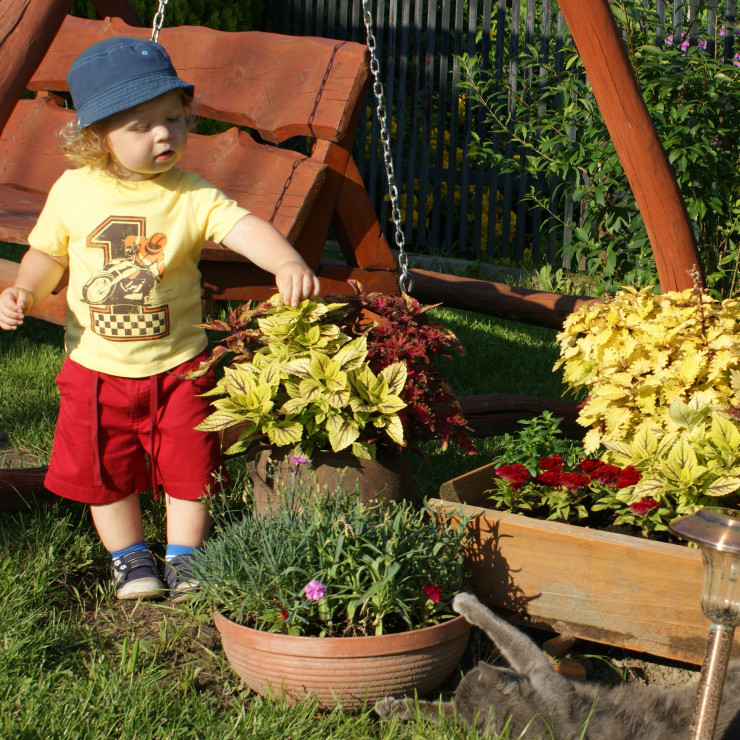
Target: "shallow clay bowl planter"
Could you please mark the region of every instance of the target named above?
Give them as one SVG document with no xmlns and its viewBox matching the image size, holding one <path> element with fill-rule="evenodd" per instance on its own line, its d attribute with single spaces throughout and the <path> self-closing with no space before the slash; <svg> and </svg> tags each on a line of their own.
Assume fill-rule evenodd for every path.
<svg viewBox="0 0 740 740">
<path fill-rule="evenodd" d="M 463 617 L 457 617 L 438 625 L 402 633 L 362 637 L 304 637 L 261 631 L 240 625 L 215 612 L 215 624 L 221 636 L 224 651 L 232 667 L 251 689 L 260 695 L 284 696 L 292 704 L 311 695 L 316 697 L 321 707 L 329 709 L 339 704 L 346 709 L 361 709 L 366 701 L 369 706 L 386 696 L 425 695 L 439 687 L 458 665 L 467 644 L 469 627 Z"/>
<path fill-rule="evenodd" d="M 466 563 L 471 572 L 471 585 L 477 596 L 490 606 L 508 610 L 525 623 L 591 641 L 699 665 L 703 659 L 709 625 L 700 608 L 703 567 L 701 553 L 694 548 L 499 511 L 491 508 L 484 491 L 491 488 L 495 465 L 490 464 L 442 484 L 438 498 L 429 502 L 446 510 L 460 508 L 475 515 L 470 525 L 474 537 L 466 553 Z M 735 654 L 740 658 L 740 644 L 736 635 Z"/>
</svg>

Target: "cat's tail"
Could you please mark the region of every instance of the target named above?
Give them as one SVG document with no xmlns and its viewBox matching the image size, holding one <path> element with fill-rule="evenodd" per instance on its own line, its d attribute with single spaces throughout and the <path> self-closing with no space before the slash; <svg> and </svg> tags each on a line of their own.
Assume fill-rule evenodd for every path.
<svg viewBox="0 0 740 740">
<path fill-rule="evenodd" d="M 496 615 L 479 601 L 473 594 L 462 592 L 455 596 L 452 603 L 453 610 L 464 617 L 472 625 L 480 627 L 492 641 L 512 668 L 518 673 L 531 677 L 536 673 L 546 672 L 555 677 L 560 677 L 554 671 L 548 659 L 536 644 L 526 635 Z"/>
</svg>

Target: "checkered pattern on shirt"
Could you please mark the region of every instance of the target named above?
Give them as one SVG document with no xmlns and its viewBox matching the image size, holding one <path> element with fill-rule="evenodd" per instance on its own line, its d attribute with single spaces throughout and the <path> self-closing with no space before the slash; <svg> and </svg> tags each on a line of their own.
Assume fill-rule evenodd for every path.
<svg viewBox="0 0 740 740">
<path fill-rule="evenodd" d="M 114 341 L 126 341 L 148 339 L 155 339 L 169 334 L 169 320 L 167 307 L 155 309 L 148 309 L 135 313 L 113 313 L 99 309 L 91 308 L 93 332 L 107 339 Z"/>
</svg>

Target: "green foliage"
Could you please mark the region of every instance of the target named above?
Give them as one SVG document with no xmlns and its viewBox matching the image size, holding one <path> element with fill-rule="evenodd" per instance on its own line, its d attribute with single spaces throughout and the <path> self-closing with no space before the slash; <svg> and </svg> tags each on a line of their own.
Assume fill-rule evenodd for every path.
<svg viewBox="0 0 740 740">
<path fill-rule="evenodd" d="M 404 443 L 403 430 L 398 413 L 406 405 L 399 396 L 406 381 L 406 369 L 402 362 L 389 365 L 377 375 L 369 368 L 367 338 L 363 335 L 352 340 L 335 322 L 344 305 L 306 299 L 297 307 L 285 305 L 278 293 L 268 304 L 252 309 L 245 305 L 238 311 L 242 337 L 248 336 L 258 341 L 258 348 L 251 352 L 245 348 L 240 360 L 230 364 L 214 389 L 206 395 L 219 396 L 213 403 L 215 410 L 196 428 L 206 431 L 220 431 L 239 424 L 246 425 L 228 453 L 244 452 L 258 442 L 290 448 L 310 457 L 315 451 L 330 448 L 335 452 L 349 448 L 357 457 L 372 458 L 375 453 L 374 445 L 359 438 L 368 425 L 376 432 L 381 430 L 400 446 Z M 245 329 L 254 319 L 259 329 Z M 221 347 L 215 358 L 220 359 L 226 350 Z"/>
<path fill-rule="evenodd" d="M 548 185 L 533 187 L 527 197 L 529 202 L 551 213 L 551 227 L 566 225 L 574 232 L 568 256 L 600 280 L 603 290 L 612 291 L 624 284 L 642 287 L 656 283 L 656 269 L 644 226 L 620 162 L 589 85 L 572 38 L 566 36 L 561 69 L 542 61 L 537 41 L 522 51 L 515 80 L 502 80 L 482 73 L 479 58 L 463 58 L 463 86 L 473 103 L 484 111 L 489 129 L 475 138 L 477 155 L 485 163 L 504 172 L 514 172 Z M 736 133 L 740 127 L 740 67 L 680 40 L 656 46 L 657 14 L 638 0 L 619 0 L 612 5 L 648 109 L 675 173 L 693 225 L 709 289 L 716 297 L 736 293 L 740 233 L 740 143 Z M 563 216 L 563 197 L 571 189 L 577 207 L 571 220 Z M 498 145 L 499 139 L 512 142 L 509 146 Z"/>
<path fill-rule="evenodd" d="M 316 484 L 295 475 L 280 488 L 286 502 L 262 516 L 250 509 L 240 517 L 232 516 L 196 557 L 193 568 L 206 600 L 233 620 L 261 629 L 305 635 L 332 636 L 375 634 L 421 628 L 451 617 L 450 601 L 463 585 L 464 576 L 462 551 L 467 539 L 465 521 L 453 524 L 450 515 L 444 515 L 426 506 L 418 510 L 409 503 L 363 507 L 357 496 L 338 490 L 332 494 L 319 492 Z"/>
<path fill-rule="evenodd" d="M 740 426 L 731 418 L 716 411 L 702 402 L 702 395 L 697 393 L 688 405 L 677 396 L 669 408 L 669 415 L 675 429 L 671 431 L 656 427 L 651 421 L 647 421 L 638 428 L 633 438 L 605 443 L 613 459 L 636 467 L 643 475 L 631 494 L 633 500 L 648 498 L 658 503 L 657 511 L 652 512 L 652 519 L 658 527 L 665 529 L 670 521 L 676 517 L 692 513 L 702 506 L 737 505 L 737 492 L 740 487 Z M 627 513 L 619 520 L 633 523 L 634 513 Z"/>
<path fill-rule="evenodd" d="M 500 441 L 500 452 L 494 462 L 500 465 L 507 464 L 522 464 L 534 476 L 539 466 L 540 458 L 546 455 L 560 455 L 566 466 L 570 467 L 576 464 L 582 456 L 582 446 L 580 442 L 564 438 L 560 427 L 562 419 L 553 415 L 552 411 L 546 410 L 539 415 L 527 420 L 518 421 L 522 429 L 514 434 L 505 433 Z"/>
<path fill-rule="evenodd" d="M 165 19 L 163 27 L 187 25 L 201 26 L 224 31 L 245 31 L 258 29 L 263 10 L 264 0 L 221 0 L 214 2 L 207 0 L 169 0 L 165 9 Z M 144 24 L 151 25 L 159 6 L 158 0 L 131 0 L 132 6 Z M 75 0 L 71 10 L 72 15 L 94 19 L 98 17 L 91 0 Z"/>
<path fill-rule="evenodd" d="M 228 357 L 230 364 L 212 395 L 223 396 L 212 403 L 217 410 L 198 428 L 214 431 L 240 424 L 245 425 L 230 453 L 244 451 L 257 443 L 293 448 L 300 454 L 311 456 L 315 450 L 349 450 L 358 457 L 373 458 L 379 445 L 397 450 L 410 442 L 416 448 L 421 441 L 439 437 L 444 448 L 451 439 L 467 452 L 474 452 L 459 405 L 436 362 L 437 356 L 450 357 L 451 352 L 465 353 L 455 335 L 443 326 L 427 319 L 427 310 L 411 297 L 365 293 L 354 281 L 355 295 L 304 301 L 296 308 L 284 305 L 279 295 L 254 309 L 247 305 L 231 311 L 227 321 L 215 320 L 203 326 L 227 335 L 195 376 Z"/>
</svg>

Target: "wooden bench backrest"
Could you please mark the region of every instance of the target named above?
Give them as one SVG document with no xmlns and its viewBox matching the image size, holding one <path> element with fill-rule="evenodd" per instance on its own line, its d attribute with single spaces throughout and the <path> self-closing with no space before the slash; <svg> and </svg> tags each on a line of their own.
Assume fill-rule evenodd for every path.
<svg viewBox="0 0 740 740">
<path fill-rule="evenodd" d="M 348 150 L 368 79 L 365 46 L 319 38 L 290 37 L 257 32 L 227 33 L 196 27 L 163 28 L 158 39 L 168 51 L 181 77 L 195 86 L 195 108 L 200 116 L 252 128 L 265 140 L 277 143 L 294 136 L 307 136 Z M 323 160 L 255 142 L 246 132 L 231 128 L 220 135 L 192 136 L 181 167 L 194 170 L 261 217 L 271 221 L 294 244 L 317 201 L 327 174 Z M 116 34 L 149 37 L 149 30 L 131 27 L 116 19 L 101 21 L 83 20 L 69 16 L 30 82 L 30 90 L 51 92 L 34 100 L 20 100 L 0 139 L 0 182 L 29 193 L 45 194 L 64 169 L 70 166 L 60 151 L 56 135 L 73 113 L 59 106 L 61 99 L 53 93 L 67 92 L 66 73 L 78 54 L 93 43 Z"/>
<path fill-rule="evenodd" d="M 295 246 L 320 278 L 323 292 L 346 292 L 348 278 L 362 282 L 369 289 L 397 293 L 395 262 L 350 151 L 369 78 L 368 51 L 363 44 L 308 37 L 295 37 L 257 32 L 227 33 L 199 27 L 163 28 L 158 38 L 170 55 L 181 78 L 195 85 L 195 113 L 233 126 L 222 133 L 207 136 L 191 135 L 181 167 L 198 173 L 254 213 L 273 224 Z M 97 41 L 113 36 L 127 35 L 149 38 L 150 30 L 128 26 L 119 19 L 85 20 L 68 16 L 27 86 L 38 97 L 18 101 L 0 136 L 0 240 L 25 244 L 52 184 L 69 165 L 58 144 L 58 133 L 74 113 L 65 107 L 67 71 L 79 53 Z M 200 265 L 204 298 L 243 300 L 268 298 L 274 291 L 274 278 L 228 250 L 206 244 Z M 321 258 L 330 225 L 333 229 L 347 262 L 346 266 Z M 0 289 L 13 282 L 18 265 L 0 258 Z M 309 155 L 275 145 L 293 137 L 307 137 Z M 47 300 L 42 307 L 50 321 L 63 321 L 63 302 Z M 234 126 L 247 127 L 255 136 Z"/>
<path fill-rule="evenodd" d="M 309 37 L 296 37 L 258 32 L 227 33 L 199 27 L 162 28 L 158 40 L 168 52 L 180 77 L 195 86 L 196 105 L 203 116 L 256 129 L 265 140 L 277 143 L 293 136 L 308 136 L 340 143 L 355 131 L 351 120 L 358 102 L 363 96 L 368 78 L 367 49 L 362 44 Z M 66 74 L 77 55 L 87 47 L 108 37 L 124 35 L 148 38 L 151 30 L 128 26 L 119 19 L 101 21 L 85 20 L 69 16 L 28 85 L 31 90 L 67 91 Z"/>
</svg>

